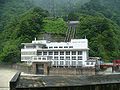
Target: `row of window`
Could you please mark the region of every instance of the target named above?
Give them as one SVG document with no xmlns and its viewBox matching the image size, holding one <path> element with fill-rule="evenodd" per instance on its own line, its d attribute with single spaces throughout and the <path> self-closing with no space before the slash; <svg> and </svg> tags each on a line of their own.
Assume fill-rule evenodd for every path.
<svg viewBox="0 0 120 90">
<path fill-rule="evenodd" d="M 53 46 L 55 47 L 51 46 L 48 48 L 73 48 L 73 46 L 61 46 L 57 47 L 59 46 Z"/>
<path fill-rule="evenodd" d="M 21 55 L 36 55 L 36 53 L 34 52 L 29 52 L 31 51 L 27 52 L 21 52 Z"/>
<path fill-rule="evenodd" d="M 50 47 L 45 46 L 45 47 L 42 48 L 51 48 L 49 49 L 54 48 L 73 48 L 73 46 L 60 46 L 59 47 L 57 46 L 52 47 L 54 46 L 48 46 Z M 27 46 L 25 47 L 29 49 L 30 48 L 36 48 L 35 44 L 34 46 Z M 43 47 L 39 46 L 37 47 L 41 48 Z"/>
<path fill-rule="evenodd" d="M 51 52 L 53 51 L 46 52 L 48 51 L 41 52 L 43 51 L 37 51 L 37 55 L 54 55 L 52 54 L 57 55 L 59 55 L 59 52 L 57 51 L 55 51 Z M 82 51 L 72 51 L 72 55 L 82 55 Z M 60 55 L 70 55 L 70 51 L 65 51 L 67 52 L 61 51 L 60 51 Z"/>
<path fill-rule="evenodd" d="M 65 57 L 61 56 L 62 57 L 56 57 L 56 55 L 53 59 L 54 60 L 70 60 L 70 57 L 70 56 Z M 44 57 L 37 57 L 39 58 L 35 57 L 34 56 L 34 60 L 50 60 L 53 58 L 51 57 L 46 57 L 48 58 Z M 78 58 L 74 56 L 72 57 L 71 58 L 73 60 L 82 60 L 82 56 L 78 56 Z"/>
<path fill-rule="evenodd" d="M 64 56 L 58 57 L 55 56 L 53 59 L 54 60 L 70 60 L 70 57 L 71 56 L 62 57 Z M 51 60 L 53 58 L 51 57 L 46 57 L 48 58 L 44 57 L 37 57 L 39 58 L 35 57 L 34 56 L 34 60 Z M 71 58 L 73 60 L 82 60 L 82 56 L 77 56 L 79 57 L 73 56 Z M 21 60 L 30 60 L 32 58 L 30 57 L 21 57 Z"/>
<path fill-rule="evenodd" d="M 21 57 L 21 60 L 31 60 L 31 57 Z"/>
<path fill-rule="evenodd" d="M 82 66 L 82 61 L 77 61 L 79 62 L 73 61 L 70 63 L 70 61 L 65 61 L 67 62 L 61 61 L 54 61 L 53 65 L 56 66 L 65 66 L 63 65 L 68 66 Z"/>
<path fill-rule="evenodd" d="M 67 57 L 60 56 L 60 60 L 70 60 L 70 57 L 71 56 L 65 56 Z M 77 56 L 79 57 L 73 56 L 71 58 L 73 60 L 82 60 L 82 56 Z M 56 57 L 55 55 L 54 60 L 59 60 L 59 57 Z"/>
<path fill-rule="evenodd" d="M 27 49 L 36 48 L 36 46 L 34 45 L 32 46 L 26 46 Z"/>
<path fill-rule="evenodd" d="M 94 65 L 94 62 L 87 62 L 86 65 Z"/>
</svg>

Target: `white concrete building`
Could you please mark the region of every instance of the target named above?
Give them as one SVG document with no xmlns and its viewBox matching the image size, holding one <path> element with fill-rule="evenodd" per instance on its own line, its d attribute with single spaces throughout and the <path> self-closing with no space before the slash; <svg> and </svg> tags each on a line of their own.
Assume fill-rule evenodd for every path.
<svg viewBox="0 0 120 90">
<path fill-rule="evenodd" d="M 86 62 L 88 58 L 88 49 L 89 51 L 88 44 L 88 40 L 86 39 L 71 39 L 71 41 L 69 42 L 52 42 L 45 40 L 36 40 L 35 38 L 35 40 L 31 42 L 33 43 L 21 43 L 25 46 L 21 49 L 21 61 L 32 63 L 33 62 L 51 62 L 51 65 L 57 67 L 61 66 L 66 67 L 75 66 L 73 67 L 83 66 L 81 67 L 90 66 L 94 66 L 94 63 L 88 65 L 88 62 Z"/>
</svg>

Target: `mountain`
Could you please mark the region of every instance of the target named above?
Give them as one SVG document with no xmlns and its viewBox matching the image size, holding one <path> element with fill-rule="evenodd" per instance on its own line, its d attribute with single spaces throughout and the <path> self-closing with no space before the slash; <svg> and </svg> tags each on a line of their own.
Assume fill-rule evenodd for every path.
<svg viewBox="0 0 120 90">
<path fill-rule="evenodd" d="M 120 40 L 119 42 L 120 34 L 120 5 L 119 7 L 120 1 L 118 0 L 66 0 L 11 0 L 0 0 L 0 61 L 3 62 L 9 62 L 13 63 L 21 61 L 20 60 L 20 53 L 21 43 L 26 42 L 30 42 L 36 37 L 40 39 L 45 38 L 56 41 L 63 41 L 65 37 L 67 28 L 67 25 L 65 21 L 74 20 L 79 20 L 80 22 L 77 28 L 78 29 L 76 33 L 76 38 L 83 38 L 86 36 L 89 41 L 90 55 L 91 56 L 98 56 L 102 58 L 105 62 L 109 62 L 115 59 L 119 59 L 120 57 Z"/>
</svg>

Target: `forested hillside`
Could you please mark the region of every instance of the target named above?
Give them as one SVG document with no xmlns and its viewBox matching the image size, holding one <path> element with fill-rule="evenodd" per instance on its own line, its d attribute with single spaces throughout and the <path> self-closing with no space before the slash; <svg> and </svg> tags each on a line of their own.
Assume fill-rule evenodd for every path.
<svg viewBox="0 0 120 90">
<path fill-rule="evenodd" d="M 90 56 L 98 56 L 103 58 L 103 60 L 108 62 L 115 59 L 120 59 L 120 39 L 119 41 L 120 35 L 120 1 L 118 0 L 66 0 L 0 0 L 0 61 L 3 62 L 12 62 L 12 63 L 20 61 L 20 53 L 21 43 L 24 42 L 30 42 L 36 37 L 40 39 L 44 37 L 45 37 L 45 35 L 49 36 L 50 40 L 62 41 L 65 37 L 67 28 L 67 25 L 65 21 L 74 20 L 78 20 L 80 21 L 76 35 L 77 38 L 84 38 L 85 36 L 89 39 Z"/>
</svg>

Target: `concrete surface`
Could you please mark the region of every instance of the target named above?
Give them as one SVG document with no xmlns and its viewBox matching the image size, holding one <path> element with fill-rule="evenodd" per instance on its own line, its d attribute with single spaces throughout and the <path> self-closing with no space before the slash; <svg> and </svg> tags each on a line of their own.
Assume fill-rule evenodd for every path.
<svg viewBox="0 0 120 90">
<path fill-rule="evenodd" d="M 9 90 L 9 82 L 15 74 L 17 71 L 9 68 L 1 67 L 0 68 L 0 90 Z"/>
</svg>

